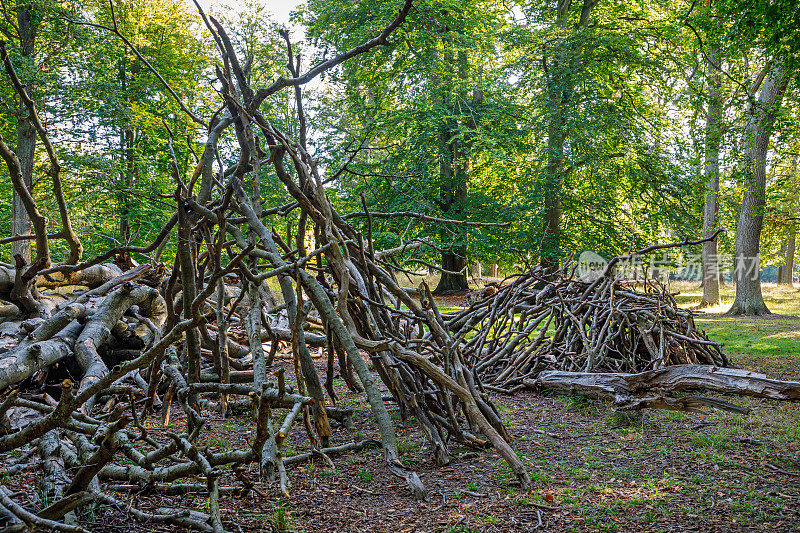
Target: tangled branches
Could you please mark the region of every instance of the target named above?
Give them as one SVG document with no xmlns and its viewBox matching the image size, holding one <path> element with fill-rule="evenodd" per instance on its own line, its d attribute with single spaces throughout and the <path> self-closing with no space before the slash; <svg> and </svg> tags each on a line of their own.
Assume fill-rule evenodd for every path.
<svg viewBox="0 0 800 533">
<path fill-rule="evenodd" d="M 538 268 L 518 275 L 495 294 L 448 318 L 447 325 L 464 344 L 464 351 L 474 355 L 472 362 L 484 381 L 495 389 L 508 391 L 520 386 L 523 380 L 534 377 L 544 370 L 635 373 L 678 364 L 699 364 L 728 366 L 727 359 L 720 349 L 721 343 L 714 342 L 696 328 L 691 311 L 679 308 L 672 294 L 658 281 L 645 280 L 641 291 L 626 285 L 608 274 L 591 281 L 583 281 L 573 276 L 574 265 L 568 265 L 554 273 Z"/>
<path fill-rule="evenodd" d="M 396 402 L 402 417 L 414 417 L 439 466 L 451 461 L 453 443 L 497 450 L 525 490 L 531 481 L 486 390 L 512 391 L 529 383 L 554 383 L 543 371 L 639 372 L 681 363 L 727 365 L 719 347 L 696 330 L 691 314 L 678 308 L 670 294 L 656 284 L 634 292 L 605 275 L 590 283 L 574 279 L 566 268 L 553 274 L 535 270 L 519 275 L 496 293 L 459 313 L 443 317 L 424 282 L 417 298 L 399 284 L 392 258 L 414 247 L 374 250 L 371 216 L 365 206 L 366 232 L 358 231 L 330 202 L 316 163 L 307 151 L 304 129 L 296 142 L 261 113 L 261 102 L 281 88 L 293 87 L 302 130 L 305 123 L 300 86 L 325 70 L 377 46 L 384 46 L 412 7 L 408 0 L 390 25 L 376 37 L 301 74 L 298 59 L 289 51 L 291 76 L 262 89 L 250 87 L 249 62 L 241 62 L 222 24 L 200 12 L 222 55 L 217 74 L 224 105 L 209 119 L 205 147 L 190 177 L 182 174 L 170 140 L 164 148 L 171 157 L 176 211 L 151 244 L 142 247 L 122 246 L 82 263 L 69 230 L 61 233 L 73 245 L 67 262 L 50 266 L 45 223 L 36 225 L 37 261 L 0 268 L 0 297 L 7 297 L 0 349 L 0 449 L 9 475 L 41 468 L 49 505 L 0 487 L 0 515 L 11 531 L 35 528 L 79 532 L 86 507 L 112 506 L 138 520 L 218 533 L 232 528 L 219 509 L 220 494 L 258 491 L 257 480 L 289 493 L 287 466 L 316 457 L 332 465 L 331 455 L 380 444 L 388 471 L 404 480 L 413 496 L 424 500 L 427 490 L 416 473 L 401 462 L 394 427 L 386 402 Z M 375 419 L 380 441 L 333 433 L 332 418 L 349 430 L 349 412 L 334 408 L 336 361 L 339 373 L 350 389 L 363 395 Z M 245 410 L 253 429 L 245 447 L 214 450 L 205 443 L 210 418 L 228 416 L 237 409 Z M 177 508 L 143 509 L 121 500 L 119 494 L 177 492 L 208 495 L 207 512 Z M 267 172 L 277 177 L 291 200 L 283 205 L 263 206 L 260 181 Z M 175 236 L 177 253 L 171 266 L 153 260 L 137 267 L 126 253 L 150 254 Z M 301 423 L 308 438 L 308 451 L 290 455 L 285 445 L 293 427 Z M 624 379 L 615 374 L 611 388 L 625 386 L 629 397 L 637 394 L 635 383 L 665 383 L 663 375 Z M 278 350 L 288 344 L 295 370 L 290 377 L 272 367 Z M 219 139 L 227 133 L 236 143 L 230 168 L 219 164 Z M 266 216 L 295 218 L 285 242 L 268 224 Z M 324 385 L 308 346 L 325 347 L 328 358 Z M 794 384 L 760 382 L 783 399 L 796 399 Z M 19 166 L 0 140 L 0 149 L 12 172 Z M 601 389 L 609 382 L 587 384 L 571 378 L 575 387 Z M 58 287 L 66 297 L 39 293 L 43 286 Z M 754 382 L 753 376 L 728 376 L 730 383 Z M 25 198 L 31 219 L 39 216 L 32 198 Z M 306 330 L 312 321 L 323 335 Z M 279 288 L 280 298 L 273 297 L 270 286 Z M 81 284 L 76 293 L 62 286 Z M 116 255 L 118 265 L 103 264 Z"/>
<path fill-rule="evenodd" d="M 331 204 L 301 134 L 299 144 L 271 123 L 259 110 L 267 90 L 254 90 L 224 28 L 214 18 L 203 16 L 220 49 L 223 67 L 217 71 L 225 106 L 209 122 L 206 146 L 191 178 L 182 175 L 170 140 L 165 148 L 171 156 L 177 211 L 151 245 L 139 248 L 124 246 L 88 261 L 16 269 L 6 273 L 9 294 L 21 293 L 8 308 L 11 338 L 0 368 L 0 389 L 7 390 L 0 412 L 0 452 L 23 451 L 18 470 L 35 468 L 40 462 L 29 460 L 34 449 L 48 462 L 45 474 L 54 504 L 35 511 L 16 502 L 19 495 L 2 493 L 1 509 L 11 527 L 39 527 L 78 531 L 76 508 L 99 504 L 116 506 L 136 519 L 218 532 L 226 529 L 218 506 L 222 480 L 234 478 L 244 492 L 256 489 L 246 470 L 255 464 L 260 481 L 277 481 L 281 493 L 289 493 L 286 464 L 339 452 L 363 447 L 368 441 L 334 444 L 330 418 L 346 419 L 347 414 L 330 407 L 336 396 L 332 386 L 335 354 L 348 387 L 362 392 L 375 418 L 388 471 L 404 479 L 414 497 L 424 499 L 427 492 L 418 475 L 400 462 L 394 428 L 377 376 L 405 416 L 413 416 L 430 443 L 436 463 L 448 464 L 452 442 L 483 448 L 492 445 L 509 464 L 524 489 L 531 483 L 496 411 L 424 285 L 420 302 L 399 285 L 388 258 L 406 249 L 375 251 L 370 235 L 357 232 Z M 150 513 L 121 502 L 111 492 L 170 491 L 170 485 L 186 477 L 202 481 L 181 484 L 186 491 L 208 494 L 208 514 L 171 508 Z M 209 415 L 227 416 L 234 407 L 249 409 L 256 429 L 246 449 L 213 451 L 202 445 Z M 153 262 L 101 281 L 84 275 L 116 254 L 150 253 L 176 233 L 177 253 L 172 268 Z M 320 72 L 373 47 L 386 45 L 389 33 L 400 25 L 411 7 L 409 0 L 389 27 L 376 38 L 301 75 L 293 57 L 290 63 L 292 77 L 277 84 L 298 86 Z M 263 209 L 259 184 L 269 165 L 293 200 L 287 205 Z M 60 272 L 66 283 L 86 283 L 82 291 L 45 306 L 36 286 L 52 283 Z M 232 126 L 238 146 L 238 161 L 230 172 L 214 168 L 220 136 Z M 268 373 L 281 342 L 290 342 L 296 383 L 288 383 L 282 372 L 274 383 Z M 311 452 L 285 458 L 283 446 L 295 422 L 303 420 Z M 265 215 L 296 215 L 299 223 L 287 243 L 265 225 Z M 324 344 L 330 357 L 325 388 L 310 354 L 309 344 Z M 160 406 L 162 425 L 173 419 L 186 423 L 182 430 L 154 432 L 148 422 Z M 304 326 L 312 314 L 326 335 L 311 335 Z M 267 281 L 277 281 L 282 303 L 275 301 Z M 306 240 L 311 228 L 315 237 L 310 252 Z M 182 417 L 171 413 L 175 402 L 182 408 Z M 38 385 L 45 395 L 26 392 Z M 301 113 L 299 86 L 295 91 Z"/>
</svg>

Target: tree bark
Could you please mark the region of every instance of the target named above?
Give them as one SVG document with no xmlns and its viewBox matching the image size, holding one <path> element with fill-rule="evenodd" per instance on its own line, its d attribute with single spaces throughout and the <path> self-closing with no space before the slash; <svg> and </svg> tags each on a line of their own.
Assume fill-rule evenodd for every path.
<svg viewBox="0 0 800 533">
<path fill-rule="evenodd" d="M 717 48 L 709 51 L 707 59 L 708 77 L 708 96 L 706 126 L 705 184 L 706 190 L 704 210 L 703 236 L 708 237 L 718 228 L 719 163 L 719 155 L 721 139 L 721 125 L 723 109 L 723 104 L 720 92 L 721 76 L 715 65 L 717 61 Z M 718 258 L 718 243 L 717 238 L 704 243 L 702 250 L 702 272 L 703 294 L 700 306 L 705 308 L 721 304 L 720 287 L 720 276 Z"/>
<path fill-rule="evenodd" d="M 561 188 L 562 182 L 561 169 L 563 165 L 565 136 L 560 130 L 559 117 L 552 119 L 556 123 L 550 125 L 548 137 L 548 163 L 546 173 L 544 191 L 544 214 L 541 243 L 541 266 L 552 267 L 557 266 L 560 258 L 561 238 Z"/>
<path fill-rule="evenodd" d="M 762 374 L 743 370 L 704 365 L 673 365 L 664 368 L 635 374 L 621 373 L 590 373 L 555 371 L 541 372 L 536 379 L 527 379 L 523 382 L 530 387 L 540 387 L 544 389 L 578 394 L 597 399 L 613 401 L 616 409 L 628 409 L 655 408 L 694 411 L 706 405 L 724 409 L 737 407 L 713 398 L 695 397 L 673 397 L 669 394 L 679 391 L 708 390 L 721 393 L 742 395 L 784 401 L 800 401 L 800 382 L 773 380 Z"/>
<path fill-rule="evenodd" d="M 37 246 L 37 261 L 41 260 L 46 267 L 50 265 L 49 249 L 47 239 L 47 221 L 45 217 L 41 215 L 32 196 L 24 183 L 20 161 L 16 155 L 5 143 L 0 134 L 0 156 L 5 161 L 14 189 L 15 194 L 19 196 L 20 201 L 23 205 L 27 214 L 28 220 L 32 220 Z M 15 254 L 15 257 L 23 257 L 19 254 Z M 29 262 L 22 260 L 26 264 Z"/>
<path fill-rule="evenodd" d="M 191 234 L 191 223 L 183 200 L 178 198 L 178 261 L 180 266 L 183 313 L 184 319 L 188 320 L 192 319 L 192 304 L 197 295 L 196 280 L 196 274 L 193 249 L 194 240 Z M 186 333 L 187 363 L 187 382 L 191 384 L 200 382 L 200 354 L 201 350 L 199 334 L 197 328 L 190 328 Z M 194 396 L 189 400 L 191 404 L 197 403 Z"/>
<path fill-rule="evenodd" d="M 483 276 L 483 271 L 482 266 L 480 262 L 477 262 L 471 266 L 471 274 L 473 278 L 477 279 L 481 279 Z"/>
<path fill-rule="evenodd" d="M 54 334 L 52 332 L 43 339 L 39 339 L 32 336 L 24 341 L 19 346 L 0 356 L 0 389 L 4 389 L 29 377 L 37 371 L 72 355 L 75 342 L 82 329 L 82 325 L 77 322 L 73 322 Z M 85 313 L 83 306 L 69 306 L 53 317 L 46 323 L 56 323 L 62 326 L 61 317 L 73 318 Z"/>
<path fill-rule="evenodd" d="M 565 114 L 570 112 L 570 106 L 574 105 L 575 82 L 573 72 L 582 68 L 582 49 L 575 49 L 575 43 L 562 37 L 555 41 L 553 49 L 545 50 L 543 65 L 547 103 L 553 111 L 548 120 L 547 163 L 543 184 L 544 206 L 540 254 L 540 264 L 545 267 L 557 267 L 561 258 L 562 212 L 561 198 L 563 193 L 562 186 L 571 169 L 566 166 L 565 145 L 567 140 L 568 132 Z M 569 12 L 572 2 L 568 0 L 558 2 L 554 24 L 564 32 L 571 30 Z M 580 11 L 580 17 L 574 29 L 578 30 L 587 28 L 593 10 L 598 6 L 601 0 L 582 0 Z"/>
<path fill-rule="evenodd" d="M 787 235 L 785 254 L 785 259 L 782 274 L 779 278 L 778 283 L 782 284 L 793 285 L 794 258 L 796 251 L 796 243 L 797 225 L 795 220 L 790 220 Z M 798 160 L 800 156 L 796 155 L 792 159 L 791 171 L 792 179 L 796 180 L 798 176 Z"/>
<path fill-rule="evenodd" d="M 16 131 L 17 137 L 15 152 L 20 164 L 20 168 L 23 182 L 28 191 L 32 193 L 33 185 L 33 163 L 36 141 L 36 133 L 30 113 L 25 104 L 21 101 L 17 113 L 18 119 Z M 29 8 L 20 8 L 17 15 L 22 58 L 32 58 L 35 52 L 35 39 L 38 25 Z M 31 233 L 31 222 L 23 200 L 15 189 L 12 201 L 12 235 L 27 235 Z M 31 262 L 31 247 L 30 240 L 26 239 L 11 243 L 11 255 L 20 254 L 27 264 Z"/>
<path fill-rule="evenodd" d="M 454 247 L 450 252 L 442 253 L 442 267 L 445 271 L 442 274 L 434 293 L 439 294 L 451 292 L 460 292 L 468 290 L 468 285 L 466 271 L 466 246 Z"/>
<path fill-rule="evenodd" d="M 773 64 L 763 84 L 757 100 L 750 105 L 748 122 L 745 127 L 744 141 L 746 164 L 745 175 L 746 183 L 736 235 L 736 257 L 734 277 L 736 281 L 736 296 L 728 315 L 761 315 L 770 313 L 763 300 L 760 276 L 760 240 L 763 223 L 763 211 L 765 206 L 766 162 L 773 125 L 782 99 L 790 79 L 783 71 L 782 67 Z"/>
<path fill-rule="evenodd" d="M 440 194 L 441 198 L 439 204 L 445 213 L 451 213 L 453 218 L 463 218 L 465 204 L 468 195 L 469 163 L 463 142 L 458 135 L 459 124 L 457 119 L 449 117 L 439 126 Z M 468 290 L 468 283 L 466 267 L 467 244 L 456 244 L 442 254 L 442 265 L 443 271 L 434 293 L 438 294 Z M 458 69 L 457 77 L 461 80 L 466 80 L 468 73 L 468 60 L 465 52 L 459 51 L 455 63 Z M 440 88 L 442 92 L 442 106 L 450 116 L 457 111 L 449 109 L 454 105 L 449 96 L 448 82 L 440 79 Z M 449 37 L 443 37 L 442 41 L 445 47 L 444 59 L 446 64 L 454 63 L 452 48 L 453 44 Z M 480 103 L 482 96 L 476 90 L 473 95 L 473 105 Z M 442 238 L 445 239 L 449 236 L 443 232 Z"/>
</svg>

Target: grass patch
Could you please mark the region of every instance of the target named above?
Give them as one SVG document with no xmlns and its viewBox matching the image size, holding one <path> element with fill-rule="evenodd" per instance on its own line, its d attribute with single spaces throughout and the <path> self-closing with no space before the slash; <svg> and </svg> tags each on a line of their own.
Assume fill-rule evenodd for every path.
<svg viewBox="0 0 800 533">
<path fill-rule="evenodd" d="M 613 427 L 622 428 L 641 427 L 642 423 L 642 415 L 641 411 L 620 411 L 612 410 L 609 414 L 609 421 Z"/>
<path fill-rule="evenodd" d="M 366 483 L 374 481 L 376 474 L 369 470 L 358 470 L 356 473 L 357 478 L 362 482 Z"/>
<path fill-rule="evenodd" d="M 292 522 L 290 516 L 281 504 L 278 504 L 269 519 L 270 524 L 274 530 L 280 533 L 290 531 L 292 528 Z"/>
</svg>

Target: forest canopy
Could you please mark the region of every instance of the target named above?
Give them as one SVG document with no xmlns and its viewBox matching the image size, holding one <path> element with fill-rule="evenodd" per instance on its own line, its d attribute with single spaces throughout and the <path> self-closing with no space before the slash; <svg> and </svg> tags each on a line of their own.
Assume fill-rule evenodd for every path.
<svg viewBox="0 0 800 533">
<path fill-rule="evenodd" d="M 507 264 L 562 258 L 587 248 L 609 257 L 644 243 L 695 236 L 701 228 L 708 152 L 706 107 L 718 98 L 723 113 L 712 144 L 718 145 L 720 183 L 718 224 L 730 231 L 719 243 L 730 254 L 746 178 L 741 174 L 746 156 L 742 129 L 760 72 L 776 61 L 793 70 L 796 45 L 791 27 L 792 9 L 749 3 L 743 13 L 735 2 L 713 4 L 588 2 L 580 6 L 525 3 L 502 6 L 489 2 L 416 3 L 393 45 L 332 69 L 307 94 L 309 145 L 326 170 L 337 202 L 359 208 L 362 194 L 371 211 L 410 211 L 457 220 L 512 222 L 507 229 L 466 228 L 442 230 L 420 221 L 378 220 L 373 234 L 383 247 L 398 244 L 402 238 L 425 236 L 470 261 Z M 185 172 L 204 143 L 202 127 L 184 114 L 165 86 L 122 40 L 98 25 L 111 26 L 110 3 L 35 2 L 30 12 L 29 43 L 21 43 L 11 8 L 3 23 L 9 54 L 24 84 L 38 102 L 61 159 L 67 201 L 86 252 L 93 255 L 117 243 L 145 244 L 168 219 L 172 211 L 158 195 L 170 190 L 169 161 L 164 150 L 168 127 L 173 130 L 177 160 Z M 114 3 L 117 26 L 195 116 L 215 109 L 219 87 L 212 83 L 214 50 L 193 4 L 178 2 Z M 351 47 L 386 24 L 396 7 L 392 2 L 311 2 L 298 7 L 294 46 L 306 65 Z M 765 217 L 764 265 L 782 264 L 792 211 L 791 184 L 796 177 L 795 98 L 786 95 L 771 139 Z M 246 2 L 228 11 L 233 43 L 250 61 L 254 85 L 284 75 L 283 42 L 264 7 Z M 34 192 L 47 219 L 58 219 L 45 178 L 46 154 L 36 149 L 32 159 Z M 0 118 L 0 129 L 9 146 L 16 146 L 19 103 L 11 86 L 5 83 L 3 97 L 9 111 Z M 280 126 L 292 132 L 298 127 L 288 92 L 271 97 L 264 103 Z M 0 217 L 11 234 L 12 189 L 7 178 L 0 189 Z M 275 179 L 265 167 L 263 195 L 282 195 Z M 54 257 L 66 253 L 66 247 L 54 240 Z M 717 60 L 724 74 L 712 76 Z M 219 163 L 230 166 L 223 148 Z M 12 248 L 4 244 L 6 262 Z"/>
</svg>

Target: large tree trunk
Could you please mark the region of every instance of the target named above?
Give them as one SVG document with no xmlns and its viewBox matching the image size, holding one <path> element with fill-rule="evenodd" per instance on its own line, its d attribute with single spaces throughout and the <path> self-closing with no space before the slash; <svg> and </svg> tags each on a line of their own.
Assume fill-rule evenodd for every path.
<svg viewBox="0 0 800 533">
<path fill-rule="evenodd" d="M 17 142 L 15 152 L 20 163 L 24 183 L 29 192 L 33 190 L 33 163 L 36 141 L 36 132 L 29 111 L 21 101 L 18 109 Z M 33 57 L 35 50 L 35 40 L 37 28 L 36 21 L 32 20 L 30 8 L 21 8 L 17 13 L 21 50 L 21 55 L 26 58 Z M 27 235 L 31 233 L 31 222 L 25 207 L 18 193 L 14 191 L 12 202 L 12 235 Z M 31 262 L 31 245 L 30 240 L 26 239 L 11 244 L 11 255 L 20 254 L 27 264 Z"/>
<path fill-rule="evenodd" d="M 465 203 L 467 199 L 470 167 L 465 148 L 458 135 L 458 121 L 448 117 L 439 128 L 440 190 L 441 199 L 439 205 L 445 213 L 450 213 L 453 218 L 459 219 L 463 218 Z M 434 293 L 439 294 L 448 292 L 469 290 L 466 267 L 467 245 L 462 243 L 454 245 L 442 254 L 442 274 Z M 467 55 L 463 52 L 459 52 L 457 61 L 458 67 L 458 77 L 463 81 L 467 75 Z M 442 85 L 442 104 L 447 109 L 452 107 L 446 81 Z M 476 90 L 473 96 L 473 105 L 480 103 L 483 95 Z M 445 52 L 445 61 L 453 63 L 453 54 L 448 48 Z M 447 239 L 449 234 L 443 231 L 442 238 Z M 448 39 L 442 39 L 449 48 L 450 43 Z"/>
<path fill-rule="evenodd" d="M 557 267 L 561 258 L 562 211 L 561 202 L 563 191 L 563 183 L 572 169 L 566 166 L 565 146 L 568 135 L 566 115 L 574 104 L 575 89 L 574 73 L 582 67 L 582 50 L 576 49 L 573 41 L 563 38 L 554 42 L 554 49 L 546 51 L 544 69 L 545 73 L 547 98 L 550 109 L 556 110 L 549 116 L 547 150 L 548 163 L 546 168 L 543 191 L 544 199 L 544 210 L 541 241 L 540 260 L 543 267 Z M 585 0 L 581 3 L 579 23 L 572 27 L 569 12 L 572 2 L 558 2 L 555 25 L 561 27 L 564 31 L 585 29 L 589 23 L 591 14 L 598 5 L 601 0 Z"/>
<path fill-rule="evenodd" d="M 766 162 L 772 128 L 782 98 L 789 81 L 781 67 L 773 66 L 764 81 L 757 100 L 751 105 L 744 135 L 744 147 L 746 151 L 746 166 L 745 175 L 746 183 L 736 235 L 736 260 L 734 277 L 736 281 L 736 296 L 728 315 L 761 315 L 770 313 L 762 297 L 760 274 L 760 239 L 763 222 L 763 211 L 765 206 Z"/>
<path fill-rule="evenodd" d="M 706 125 L 705 184 L 707 192 L 705 196 L 703 232 L 704 237 L 710 236 L 717 228 L 718 222 L 719 163 L 719 153 L 721 137 L 721 124 L 723 109 L 722 99 L 720 93 L 721 78 L 720 73 L 714 64 L 718 61 L 716 49 L 711 49 L 708 55 L 708 99 Z M 703 244 L 702 253 L 702 267 L 703 295 L 700 307 L 709 307 L 721 304 L 720 289 L 720 278 L 718 258 L 718 240 L 714 239 Z"/>
<path fill-rule="evenodd" d="M 466 246 L 454 247 L 451 252 L 443 253 L 442 258 L 442 266 L 445 271 L 442 274 L 439 282 L 434 292 L 438 294 L 449 292 L 462 291 L 468 290 L 468 283 L 466 269 Z"/>
<path fill-rule="evenodd" d="M 544 202 L 544 214 L 541 239 L 540 262 L 544 267 L 555 267 L 559 264 L 561 243 L 561 201 L 564 160 L 565 162 L 564 148 L 566 137 L 564 116 L 559 110 L 550 116 L 548 128 L 547 155 L 548 160 L 543 188 Z M 570 67 L 564 65 L 563 54 L 555 50 L 547 81 L 548 86 L 547 95 L 551 108 L 558 110 L 568 107 L 572 90 L 568 72 L 563 72 Z M 565 13 L 556 23 L 563 26 L 567 21 Z M 563 47 L 566 43 L 561 42 L 555 45 Z"/>
</svg>

